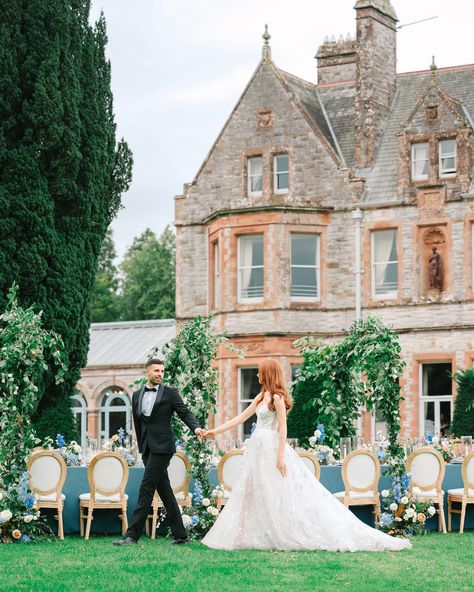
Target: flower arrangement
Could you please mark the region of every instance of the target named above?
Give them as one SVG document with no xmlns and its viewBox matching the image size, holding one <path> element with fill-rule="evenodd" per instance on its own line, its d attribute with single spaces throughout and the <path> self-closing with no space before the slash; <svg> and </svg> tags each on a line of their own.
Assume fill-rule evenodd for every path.
<svg viewBox="0 0 474 592">
<path fill-rule="evenodd" d="M 438 437 L 428 433 L 425 438 L 425 442 L 428 446 L 432 446 L 436 450 L 442 455 L 445 462 L 449 463 L 453 460 L 455 456 L 454 451 L 454 442 L 450 442 L 449 440 L 443 440 L 440 444 L 440 441 Z"/>
<path fill-rule="evenodd" d="M 130 466 L 136 464 L 136 456 L 133 454 L 134 450 L 130 444 L 130 440 L 126 436 L 124 428 L 119 428 L 116 433 L 108 440 L 104 441 L 102 448 L 106 451 L 113 451 L 117 453 L 123 457 L 127 462 Z"/>
<path fill-rule="evenodd" d="M 390 489 L 382 490 L 381 495 L 382 499 L 381 503 L 382 507 L 382 511 L 378 525 L 379 529 L 391 535 L 401 536 L 425 534 L 425 528 L 426 520 L 435 514 L 436 510 L 431 503 L 422 502 L 414 498 L 409 491 L 409 476 L 404 474 L 401 478 L 397 477 L 392 478 L 392 485 Z"/>
<path fill-rule="evenodd" d="M 332 463 L 335 461 L 334 456 L 334 450 L 330 447 L 322 443 L 326 437 L 323 424 L 318 424 L 314 433 L 309 439 L 309 451 L 313 453 L 321 464 L 327 465 Z"/>
<path fill-rule="evenodd" d="M 28 473 L 24 471 L 17 485 L 11 485 L 5 490 L 0 487 L 0 542 L 10 542 L 17 541 L 26 543 L 35 540 L 39 537 L 53 537 L 52 532 L 45 520 L 40 514 L 36 507 L 36 501 L 34 496 L 30 491 L 28 485 Z"/>
<path fill-rule="evenodd" d="M 193 503 L 192 507 L 183 509 L 183 523 L 187 530 L 190 538 L 200 538 L 205 535 L 214 523 L 219 513 L 218 505 L 218 501 L 223 495 L 223 490 L 221 485 L 212 490 L 211 497 L 204 497 L 202 487 L 199 481 L 196 481 L 194 486 Z"/>
<path fill-rule="evenodd" d="M 57 434 L 55 442 L 49 435 L 43 442 L 42 447 L 48 450 L 56 450 L 68 466 L 80 466 L 82 463 L 82 447 L 74 440 L 72 440 L 67 444 L 64 438 L 61 434 Z"/>
</svg>

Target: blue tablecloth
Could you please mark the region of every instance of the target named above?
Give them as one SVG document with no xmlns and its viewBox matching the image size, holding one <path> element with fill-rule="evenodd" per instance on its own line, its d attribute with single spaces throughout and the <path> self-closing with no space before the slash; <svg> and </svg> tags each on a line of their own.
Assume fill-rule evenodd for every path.
<svg viewBox="0 0 474 592">
<path fill-rule="evenodd" d="M 68 467 L 66 481 L 63 488 L 63 492 L 66 496 L 63 519 L 64 523 L 65 534 L 78 533 L 80 528 L 79 513 L 79 495 L 89 491 L 87 475 L 87 467 Z M 120 522 L 118 518 L 118 513 L 112 510 L 95 510 L 92 530 L 92 534 L 115 534 L 120 532 Z M 143 467 L 131 467 L 129 471 L 129 478 L 126 491 L 129 497 L 127 514 L 130 519 L 137 502 L 139 489 L 144 471 Z M 341 466 L 321 466 L 321 483 L 331 492 L 341 491 L 344 489 L 341 475 Z M 462 487 L 461 465 L 451 464 L 446 466 L 446 472 L 442 487 L 446 493 L 448 489 Z M 366 523 L 373 525 L 372 507 L 352 507 L 355 514 Z M 474 528 L 474 510 L 468 506 L 465 528 Z M 389 487 L 389 481 L 387 477 L 382 477 L 379 486 L 379 491 Z M 428 528 L 437 529 L 437 515 L 428 521 Z M 459 514 L 453 514 L 453 530 L 457 530 L 459 526 Z M 212 484 L 217 484 L 217 471 L 213 469 L 210 475 L 210 480 Z M 44 510 L 51 517 L 54 511 Z M 445 503 L 445 515 L 447 521 L 447 508 Z"/>
</svg>

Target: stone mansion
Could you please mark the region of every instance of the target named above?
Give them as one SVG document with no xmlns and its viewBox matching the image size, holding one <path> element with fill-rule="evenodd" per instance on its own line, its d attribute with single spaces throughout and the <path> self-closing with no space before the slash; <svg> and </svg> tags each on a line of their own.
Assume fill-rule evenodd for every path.
<svg viewBox="0 0 474 592">
<path fill-rule="evenodd" d="M 474 64 L 437 69 L 434 63 L 426 71 L 396 73 L 396 14 L 389 0 L 357 0 L 355 6 L 356 38 L 324 42 L 317 51 L 317 83 L 305 81 L 279 69 L 272 60 L 268 32 L 264 36 L 262 59 L 192 182 L 185 185 L 183 195 L 176 196 L 177 262 L 177 321 L 213 314 L 215 326 L 246 351 L 245 360 L 223 350 L 217 360 L 221 381 L 216 422 L 220 423 L 244 409 L 259 390 L 255 370 L 260 359 L 270 357 L 280 360 L 289 383 L 300 358 L 292 343 L 307 334 L 332 341 L 346 332 L 355 318 L 374 315 L 399 332 L 406 367 L 403 379 L 402 435 L 412 437 L 428 432 L 443 433 L 449 425 L 456 391 L 450 374 L 474 363 Z M 365 413 L 359 425 L 367 441 L 384 422 Z M 247 422 L 239 437 L 249 432 L 252 421 Z"/>
</svg>

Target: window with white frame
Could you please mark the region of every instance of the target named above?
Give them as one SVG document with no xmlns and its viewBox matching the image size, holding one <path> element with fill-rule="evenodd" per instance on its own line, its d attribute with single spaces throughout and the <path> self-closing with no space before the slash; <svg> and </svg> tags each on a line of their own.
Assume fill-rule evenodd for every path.
<svg viewBox="0 0 474 592">
<path fill-rule="evenodd" d="M 443 140 L 439 142 L 439 173 L 440 177 L 451 176 L 456 175 L 457 164 L 456 147 L 456 143 L 455 139 L 449 139 L 447 140 Z"/>
<path fill-rule="evenodd" d="M 284 193 L 288 192 L 289 186 L 289 159 L 288 154 L 282 154 L 274 156 L 274 193 Z"/>
<path fill-rule="evenodd" d="M 255 397 L 261 390 L 261 386 L 258 380 L 258 368 L 254 367 L 255 368 L 239 368 L 239 413 L 242 413 L 252 402 Z M 239 438 L 244 439 L 249 437 L 255 424 L 257 419 L 255 414 L 238 427 L 240 431 Z"/>
<path fill-rule="evenodd" d="M 214 308 L 217 308 L 219 306 L 220 290 L 220 277 L 219 254 L 219 245 L 218 241 L 213 243 L 213 252 L 214 280 L 214 292 L 213 296 L 214 300 Z"/>
<path fill-rule="evenodd" d="M 71 397 L 71 408 L 76 424 L 76 429 L 81 447 L 85 449 L 87 445 L 87 404 L 83 395 L 78 391 Z"/>
<path fill-rule="evenodd" d="M 412 144 L 412 180 L 424 180 L 428 179 L 429 173 L 429 145 L 427 141 L 423 143 L 418 143 Z"/>
<path fill-rule="evenodd" d="M 131 434 L 131 405 L 129 395 L 120 387 L 114 385 L 103 390 L 99 399 L 99 414 L 100 428 L 99 437 L 101 446 L 104 441 L 116 434 L 119 428 L 123 428 L 128 436 Z"/>
<path fill-rule="evenodd" d="M 320 235 L 291 233 L 291 281 L 290 292 L 292 300 L 316 300 L 319 298 L 320 272 Z"/>
<path fill-rule="evenodd" d="M 372 231 L 372 296 L 378 297 L 396 296 L 398 291 L 398 267 L 397 244 L 397 229 L 387 229 L 383 230 Z"/>
<path fill-rule="evenodd" d="M 263 158 L 259 156 L 248 158 L 247 164 L 248 168 L 247 170 L 248 186 L 247 190 L 249 196 L 257 196 L 262 195 L 263 183 Z"/>
<path fill-rule="evenodd" d="M 246 235 L 238 237 L 238 297 L 239 301 L 253 300 L 262 299 L 264 292 L 264 248 L 263 233 L 256 235 Z"/>
<path fill-rule="evenodd" d="M 447 435 L 449 427 L 451 422 L 453 409 L 452 386 L 452 380 L 451 376 L 452 368 L 452 363 L 440 362 L 436 363 L 424 363 L 420 364 L 420 383 L 421 387 L 420 398 L 420 435 Z"/>
</svg>

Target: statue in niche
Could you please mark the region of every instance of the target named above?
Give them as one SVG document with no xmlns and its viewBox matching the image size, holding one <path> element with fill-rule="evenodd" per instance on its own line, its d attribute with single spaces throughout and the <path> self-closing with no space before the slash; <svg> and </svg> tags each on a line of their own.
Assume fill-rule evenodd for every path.
<svg viewBox="0 0 474 592">
<path fill-rule="evenodd" d="M 429 281 L 430 289 L 442 290 L 443 276 L 441 257 L 437 251 L 437 246 L 432 246 L 432 252 L 429 259 Z"/>
</svg>

